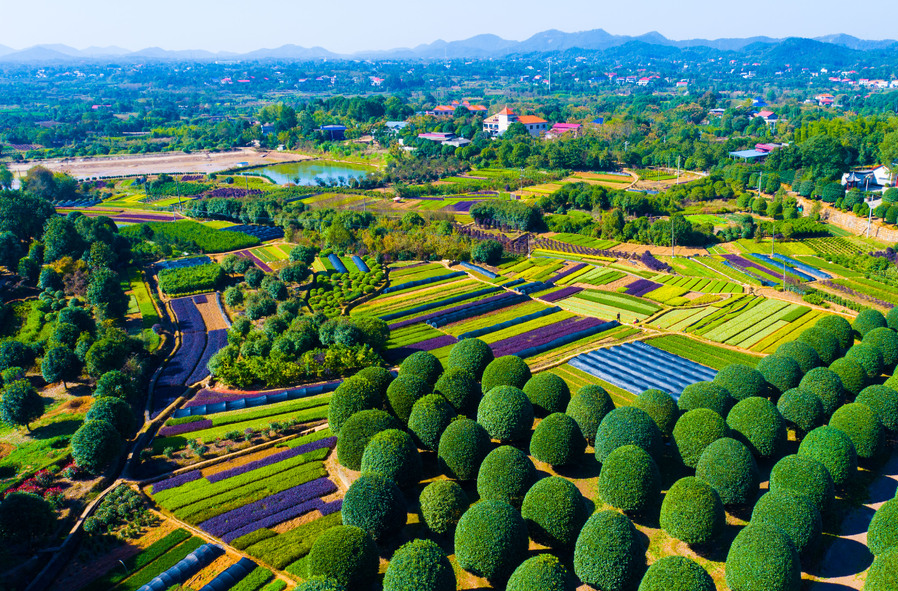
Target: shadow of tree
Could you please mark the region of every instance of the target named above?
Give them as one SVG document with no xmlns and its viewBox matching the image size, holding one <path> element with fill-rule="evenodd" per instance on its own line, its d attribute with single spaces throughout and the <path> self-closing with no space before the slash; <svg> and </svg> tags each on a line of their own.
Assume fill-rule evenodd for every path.
<svg viewBox="0 0 898 591">
<path fill-rule="evenodd" d="M 83 422 L 81 419 L 66 419 L 32 429 L 30 436 L 34 439 L 42 440 L 64 436 L 70 436 L 74 434 Z"/>
</svg>

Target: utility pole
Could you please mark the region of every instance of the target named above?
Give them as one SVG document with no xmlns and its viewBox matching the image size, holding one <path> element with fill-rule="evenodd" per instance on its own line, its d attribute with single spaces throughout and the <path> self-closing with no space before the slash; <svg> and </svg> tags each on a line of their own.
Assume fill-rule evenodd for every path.
<svg viewBox="0 0 898 591">
<path fill-rule="evenodd" d="M 680 170 L 680 157 L 678 154 L 677 161 L 677 173 L 676 182 L 677 186 L 679 184 Z"/>
<path fill-rule="evenodd" d="M 868 201 L 869 176 L 866 177 L 865 192 L 865 200 L 868 206 L 868 221 L 866 235 L 869 239 L 870 236 L 872 223 L 872 210 L 871 203 L 872 199 Z"/>
<path fill-rule="evenodd" d="M 671 256 L 675 258 L 675 241 L 674 222 L 674 218 L 672 213 L 670 218 L 671 228 L 671 239 L 672 251 Z"/>
</svg>

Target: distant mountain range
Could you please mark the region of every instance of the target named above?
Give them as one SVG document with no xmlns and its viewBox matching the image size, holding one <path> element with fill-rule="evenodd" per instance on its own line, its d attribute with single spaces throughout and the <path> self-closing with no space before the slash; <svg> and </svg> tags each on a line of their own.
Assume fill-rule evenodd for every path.
<svg viewBox="0 0 898 591">
<path fill-rule="evenodd" d="M 638 36 L 614 35 L 600 29 L 587 31 L 568 33 L 556 30 L 547 30 L 522 41 L 507 40 L 492 34 L 477 35 L 468 39 L 448 42 L 440 40 L 410 48 L 358 52 L 354 54 L 337 54 L 320 47 L 308 48 L 292 44 L 270 49 L 261 49 L 246 53 L 216 52 L 201 50 L 172 51 L 154 47 L 133 52 L 119 47 L 92 47 L 82 50 L 59 44 L 39 45 L 17 51 L 0 44 L 0 62 L 40 63 L 45 62 L 109 61 L 119 62 L 153 60 L 189 61 L 216 60 L 252 61 L 259 60 L 285 60 L 298 61 L 332 59 L 442 59 L 497 58 L 518 55 L 577 51 L 603 51 L 624 46 L 645 48 L 651 46 L 682 50 L 696 48 L 749 53 L 781 47 L 786 51 L 804 54 L 817 52 L 847 59 L 855 52 L 863 52 L 898 49 L 898 40 L 864 40 L 845 34 L 830 35 L 811 39 L 757 37 L 739 38 L 671 40 L 655 31 Z"/>
</svg>

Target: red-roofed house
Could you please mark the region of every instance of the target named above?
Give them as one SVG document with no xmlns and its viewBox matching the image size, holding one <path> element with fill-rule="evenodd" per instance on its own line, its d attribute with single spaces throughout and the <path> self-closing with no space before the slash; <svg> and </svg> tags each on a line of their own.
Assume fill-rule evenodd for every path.
<svg viewBox="0 0 898 591">
<path fill-rule="evenodd" d="M 483 132 L 490 135 L 495 136 L 503 134 L 512 123 L 520 123 L 524 125 L 532 136 L 537 137 L 542 133 L 547 132 L 547 121 L 539 117 L 526 115 L 517 115 L 515 112 L 506 106 L 503 110 L 485 119 L 483 126 Z"/>
<path fill-rule="evenodd" d="M 546 139 L 554 139 L 560 137 L 565 134 L 577 135 L 582 127 L 580 124 L 561 123 L 557 123 L 546 133 Z"/>
</svg>

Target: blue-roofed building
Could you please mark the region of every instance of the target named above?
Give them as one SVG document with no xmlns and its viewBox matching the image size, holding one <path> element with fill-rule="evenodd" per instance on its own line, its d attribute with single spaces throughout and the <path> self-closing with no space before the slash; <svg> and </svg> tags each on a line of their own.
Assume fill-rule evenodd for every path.
<svg viewBox="0 0 898 591">
<path fill-rule="evenodd" d="M 324 125 L 319 128 L 319 130 L 325 137 L 327 139 L 334 141 L 341 141 L 345 139 L 345 132 L 347 127 L 343 125 Z"/>
<path fill-rule="evenodd" d="M 732 152 L 728 154 L 735 159 L 740 159 L 744 161 L 759 161 L 764 159 L 770 152 L 767 152 L 755 149 L 748 150 L 744 150 Z"/>
</svg>

